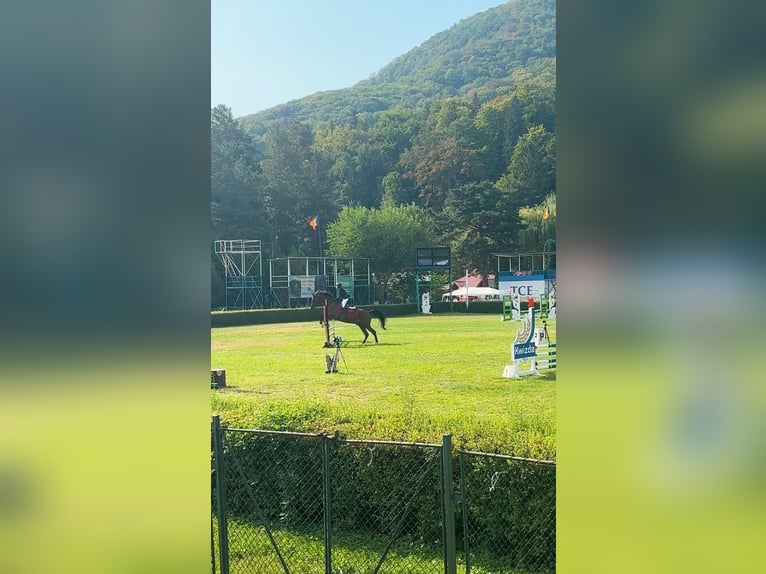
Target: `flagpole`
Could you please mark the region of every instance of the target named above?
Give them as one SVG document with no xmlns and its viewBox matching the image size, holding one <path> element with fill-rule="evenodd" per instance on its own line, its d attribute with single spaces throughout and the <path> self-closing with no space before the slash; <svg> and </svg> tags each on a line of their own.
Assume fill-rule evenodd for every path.
<svg viewBox="0 0 766 574">
<path fill-rule="evenodd" d="M 321 232 L 321 228 L 318 214 L 309 221 L 309 225 L 311 226 L 313 230 L 317 232 L 318 239 L 319 243 L 319 257 L 322 258 L 322 249 Z"/>
<path fill-rule="evenodd" d="M 545 207 L 543 212 L 542 219 L 542 225 L 543 227 L 542 234 L 543 243 L 542 268 L 544 272 L 546 269 L 546 260 L 548 228 L 547 221 L 549 214 L 547 207 Z"/>
<path fill-rule="evenodd" d="M 546 260 L 547 238 L 547 229 L 545 213 L 543 215 L 543 232 L 542 236 L 543 240 L 543 245 L 542 268 L 544 272 L 546 268 Z"/>
<path fill-rule="evenodd" d="M 322 257 L 322 249 L 321 230 L 321 226 L 318 217 L 317 218 L 317 229 L 319 244 L 319 254 L 320 260 Z"/>
<path fill-rule="evenodd" d="M 466 303 L 466 311 L 468 311 L 469 305 L 469 300 L 468 279 L 468 269 L 466 269 L 465 291 Z"/>
</svg>

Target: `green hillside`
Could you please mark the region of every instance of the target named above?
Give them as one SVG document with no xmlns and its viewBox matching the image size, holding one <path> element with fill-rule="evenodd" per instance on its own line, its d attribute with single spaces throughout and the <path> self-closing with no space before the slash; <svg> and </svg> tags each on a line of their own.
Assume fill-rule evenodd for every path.
<svg viewBox="0 0 766 574">
<path fill-rule="evenodd" d="M 237 119 L 250 136 L 261 137 L 272 123 L 289 118 L 300 120 L 316 127 L 328 124 L 336 125 L 374 122 L 382 112 L 398 105 L 410 108 L 423 108 L 436 99 L 457 96 L 469 96 L 481 103 L 508 92 L 514 84 L 513 71 L 528 67 L 533 75 L 546 67 L 545 59 L 555 58 L 555 0 L 515 0 L 467 18 L 431 38 L 393 61 L 371 77 L 345 89 L 321 92 Z"/>
</svg>

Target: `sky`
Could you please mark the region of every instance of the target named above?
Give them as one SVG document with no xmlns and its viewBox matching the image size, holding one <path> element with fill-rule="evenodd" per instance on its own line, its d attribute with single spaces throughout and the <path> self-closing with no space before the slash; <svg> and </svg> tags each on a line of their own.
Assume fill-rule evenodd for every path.
<svg viewBox="0 0 766 574">
<path fill-rule="evenodd" d="M 396 58 L 467 17 L 505 3 L 503 0 L 297 0 L 211 0 L 211 107 L 221 104 L 228 106 L 235 117 L 251 114 L 322 91 L 346 88 L 370 77 Z"/>
</svg>

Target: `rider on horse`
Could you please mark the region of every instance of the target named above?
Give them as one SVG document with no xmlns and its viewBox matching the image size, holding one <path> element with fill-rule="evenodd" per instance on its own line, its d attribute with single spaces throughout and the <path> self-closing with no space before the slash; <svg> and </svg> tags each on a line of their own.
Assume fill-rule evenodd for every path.
<svg viewBox="0 0 766 574">
<path fill-rule="evenodd" d="M 339 313 L 341 317 L 346 315 L 347 304 L 349 299 L 349 296 L 345 290 L 340 282 L 336 284 L 337 290 L 337 300 L 340 304 L 340 309 Z"/>
</svg>

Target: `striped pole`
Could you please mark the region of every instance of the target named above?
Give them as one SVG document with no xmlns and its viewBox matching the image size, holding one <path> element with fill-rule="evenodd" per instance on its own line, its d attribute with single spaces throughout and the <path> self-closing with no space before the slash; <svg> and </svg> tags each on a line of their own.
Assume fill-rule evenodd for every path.
<svg viewBox="0 0 766 574">
<path fill-rule="evenodd" d="M 327 303 L 325 300 L 322 310 L 322 316 L 326 339 L 325 338 L 324 348 L 329 348 L 332 346 L 330 342 L 329 326 L 327 318 Z"/>
</svg>

